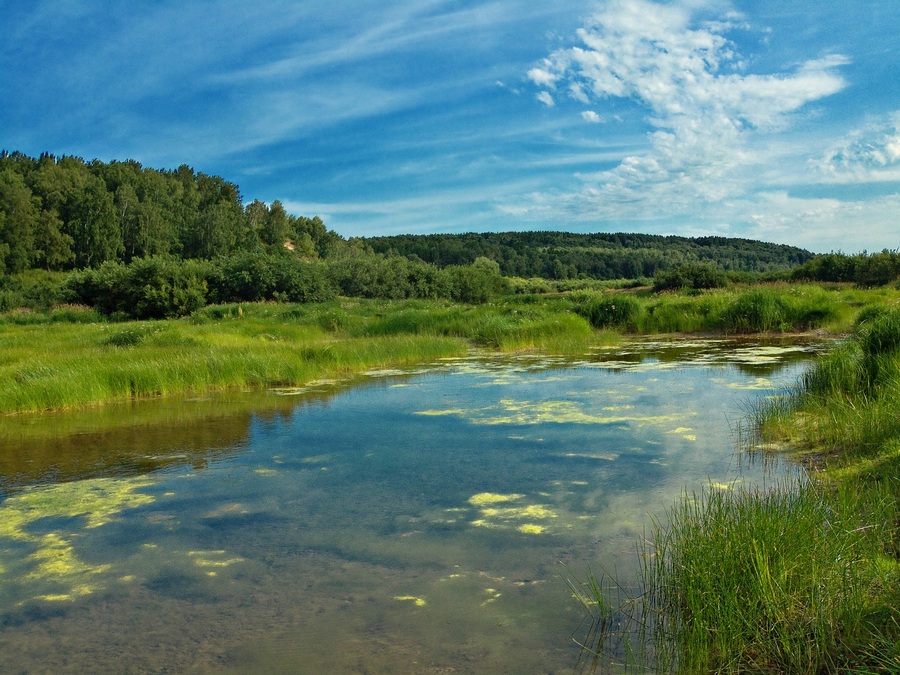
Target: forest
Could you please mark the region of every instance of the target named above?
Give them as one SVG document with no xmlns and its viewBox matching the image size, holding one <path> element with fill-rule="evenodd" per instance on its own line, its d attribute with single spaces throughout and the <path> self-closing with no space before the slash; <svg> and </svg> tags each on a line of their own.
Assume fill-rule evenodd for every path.
<svg viewBox="0 0 900 675">
<path fill-rule="evenodd" d="M 552 279 L 567 279 L 585 277 L 596 279 L 618 279 L 652 277 L 659 271 L 685 264 L 705 263 L 713 265 L 724 271 L 766 273 L 788 270 L 811 259 L 813 254 L 800 248 L 737 238 L 713 237 L 691 238 L 642 234 L 612 233 L 579 234 L 560 232 L 523 232 L 411 235 L 365 238 L 375 252 L 401 255 L 435 264 L 439 266 L 470 263 L 480 256 L 497 261 L 504 276 L 537 277 Z"/>
<path fill-rule="evenodd" d="M 64 303 L 88 305 L 106 314 L 138 319 L 185 316 L 208 304 L 263 301 L 320 302 L 339 297 L 444 300 L 479 304 L 499 295 L 587 289 L 611 280 L 632 280 L 633 285 L 652 286 L 655 291 L 718 288 L 734 281 L 791 280 L 851 282 L 870 288 L 900 279 L 900 255 L 891 251 L 851 256 L 835 253 L 818 256 L 799 248 L 744 239 L 717 237 L 692 238 L 622 233 L 509 232 L 345 238 L 327 227 L 321 218 L 292 215 L 276 200 L 269 204 L 257 200 L 245 205 L 238 185 L 183 165 L 173 170 L 150 169 L 133 160 L 107 162 L 47 154 L 35 158 L 5 151 L 0 154 L 0 311 Z"/>
</svg>

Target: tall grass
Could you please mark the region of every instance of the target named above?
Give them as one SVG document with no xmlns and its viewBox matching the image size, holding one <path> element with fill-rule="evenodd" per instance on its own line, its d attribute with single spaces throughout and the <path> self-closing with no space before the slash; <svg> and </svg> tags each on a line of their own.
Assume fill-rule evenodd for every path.
<svg viewBox="0 0 900 675">
<path fill-rule="evenodd" d="M 598 626 L 615 614 L 611 608 L 619 601 L 633 621 L 618 629 L 620 637 L 631 641 L 632 667 L 672 673 L 900 673 L 900 308 L 863 311 L 850 339 L 815 364 L 788 397 L 767 400 L 752 416 L 762 441 L 784 443 L 809 454 L 816 469 L 792 481 L 755 489 L 715 490 L 683 496 L 656 526 L 644 546 L 640 592 L 618 601 L 619 588 L 595 581 L 584 585 L 579 597 L 590 604 Z M 762 315 L 773 309 L 769 301 L 749 296 Z M 597 648 L 610 644 L 609 636 L 599 636 Z"/>
<path fill-rule="evenodd" d="M 734 332 L 841 326 L 860 311 L 873 320 L 882 310 L 864 309 L 868 296 L 858 294 L 848 301 L 847 290 L 832 291 L 816 286 L 776 286 L 685 295 L 580 291 L 567 295 L 521 295 L 482 306 L 423 300 L 391 301 L 338 300 L 317 304 L 233 304 L 205 307 L 184 320 L 111 323 L 85 307 L 58 307 L 37 312 L 17 310 L 0 316 L 0 413 L 77 407 L 106 401 L 215 389 L 268 387 L 348 374 L 368 367 L 413 362 L 462 352 L 471 347 L 505 351 L 531 349 L 557 353 L 582 353 L 595 344 L 615 342 L 617 333 Z M 874 379 L 889 377 L 893 355 L 880 352 L 863 365 Z M 878 297 L 878 307 L 900 298 L 886 295 Z"/>
<path fill-rule="evenodd" d="M 808 480 L 759 491 L 711 491 L 683 498 L 669 514 L 668 526 L 657 530 L 647 564 L 646 617 L 651 618 L 655 664 L 663 672 L 787 673 L 864 672 L 878 672 L 881 664 L 897 662 L 898 619 L 897 608 L 900 601 L 900 566 L 883 545 L 897 511 L 887 492 L 863 493 L 847 486 L 831 491 Z"/>
<path fill-rule="evenodd" d="M 721 289 L 699 292 L 649 294 L 645 292 L 599 294 L 595 292 L 578 292 L 571 295 L 574 310 L 589 320 L 595 327 L 610 328 L 638 334 L 689 333 L 745 334 L 767 332 L 797 332 L 823 328 L 834 331 L 849 329 L 858 311 L 859 294 L 846 289 L 828 290 L 818 285 L 792 284 L 770 284 L 758 287 Z"/>
<path fill-rule="evenodd" d="M 81 323 L 81 314 L 48 330 L 46 325 L 56 320 L 50 315 L 30 317 L 31 321 L 8 320 L 0 323 L 0 412 L 21 412 L 71 408 L 111 401 L 223 389 L 251 389 L 298 385 L 321 378 L 345 378 L 367 369 L 397 366 L 465 354 L 472 346 L 500 350 L 538 349 L 555 352 L 583 352 L 603 337 L 556 299 L 544 304 L 531 302 L 484 306 L 473 306 L 423 301 L 343 301 L 318 305 L 236 304 L 204 308 L 185 320 Z"/>
</svg>

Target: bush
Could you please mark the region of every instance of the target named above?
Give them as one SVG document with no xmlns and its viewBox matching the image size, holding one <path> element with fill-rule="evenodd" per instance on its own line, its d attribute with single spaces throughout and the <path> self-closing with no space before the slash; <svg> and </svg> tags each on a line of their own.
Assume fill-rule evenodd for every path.
<svg viewBox="0 0 900 675">
<path fill-rule="evenodd" d="M 338 291 L 328 276 L 325 267 L 317 261 L 305 261 L 289 254 L 268 254 L 252 252 L 215 260 L 207 278 L 210 300 L 215 303 L 254 302 L 269 300 L 277 300 L 293 302 L 317 302 L 333 299 Z"/>
<path fill-rule="evenodd" d="M 150 258 L 136 258 L 127 266 L 117 262 L 106 262 L 96 269 L 87 269 L 74 273 L 66 283 L 66 292 L 71 301 L 92 306 L 104 314 L 121 314 L 134 319 L 169 318 L 188 315 L 206 304 L 206 276 L 208 269 L 204 263 L 193 261 L 182 262 L 173 257 L 161 256 Z"/>
<path fill-rule="evenodd" d="M 616 328 L 625 329 L 632 328 L 641 310 L 638 300 L 629 295 L 617 293 L 608 295 L 587 294 L 574 298 L 576 313 L 586 318 L 594 328 Z"/>
<path fill-rule="evenodd" d="M 477 258 L 475 262 L 470 265 L 460 266 L 453 266 L 445 268 L 450 280 L 450 297 L 459 302 L 477 304 L 488 302 L 492 297 L 509 293 L 511 288 L 507 279 L 501 276 L 499 264 L 486 258 Z"/>
<path fill-rule="evenodd" d="M 669 290 L 695 289 L 699 290 L 725 287 L 728 282 L 725 272 L 711 265 L 693 263 L 678 266 L 668 270 L 658 272 L 654 278 L 653 287 L 656 292 Z"/>
</svg>

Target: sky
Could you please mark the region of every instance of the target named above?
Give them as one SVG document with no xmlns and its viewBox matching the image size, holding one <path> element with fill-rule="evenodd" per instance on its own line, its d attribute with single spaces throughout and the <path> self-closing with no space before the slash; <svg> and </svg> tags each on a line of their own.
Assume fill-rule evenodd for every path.
<svg viewBox="0 0 900 675">
<path fill-rule="evenodd" d="M 742 237 L 803 247 L 814 252 L 869 252 L 900 248 L 900 8 L 899 0 L 391 0 L 254 0 L 4 0 L 0 5 L 0 148 L 36 156 L 44 152 L 108 161 L 134 159 L 151 168 L 174 169 L 183 164 L 238 184 L 245 202 L 279 200 L 296 215 L 323 217 L 327 226 L 345 237 L 522 230 Z"/>
</svg>

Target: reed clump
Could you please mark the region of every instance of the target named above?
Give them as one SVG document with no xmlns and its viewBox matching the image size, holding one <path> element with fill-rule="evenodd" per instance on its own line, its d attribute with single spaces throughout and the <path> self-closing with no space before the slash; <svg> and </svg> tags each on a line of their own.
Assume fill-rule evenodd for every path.
<svg viewBox="0 0 900 675">
<path fill-rule="evenodd" d="M 840 332 L 850 327 L 864 300 L 859 300 L 860 294 L 848 288 L 826 289 L 818 284 L 782 284 L 702 290 L 691 289 L 683 292 L 650 293 L 646 291 L 606 293 L 583 291 L 571 294 L 574 311 L 589 320 L 593 326 L 638 334 L 685 333 L 747 334 L 777 332 L 802 332 L 818 329 Z"/>
<path fill-rule="evenodd" d="M 831 673 L 852 671 L 879 672 L 890 664 L 898 665 L 897 641 L 900 637 L 900 564 L 884 542 L 893 539 L 892 521 L 898 514 L 889 490 L 862 492 L 846 484 L 833 489 L 805 479 L 763 490 L 726 492 L 712 489 L 700 495 L 686 495 L 670 513 L 667 527 L 657 529 L 645 572 L 647 583 L 644 617 L 650 619 L 654 662 L 661 672 L 695 673 L 700 672 L 744 673 L 749 672 Z"/>
</svg>

